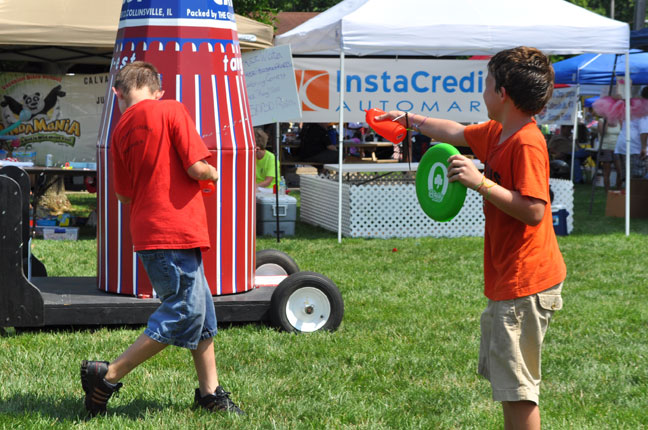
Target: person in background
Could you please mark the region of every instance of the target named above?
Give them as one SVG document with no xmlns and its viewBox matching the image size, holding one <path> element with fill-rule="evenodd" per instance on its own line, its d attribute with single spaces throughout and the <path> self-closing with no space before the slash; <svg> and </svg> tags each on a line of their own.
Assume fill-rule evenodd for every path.
<svg viewBox="0 0 648 430">
<path fill-rule="evenodd" d="M 336 127 L 336 124 L 330 122 L 327 126 L 327 134 L 329 138 L 330 144 L 331 145 L 337 149 L 337 146 L 339 142 L 339 134 Z"/>
<path fill-rule="evenodd" d="M 572 151 L 572 147 L 574 144 L 571 136 L 567 137 L 564 135 L 554 135 L 549 140 L 547 147 L 552 160 L 560 160 L 566 163 L 569 167 L 570 173 L 563 179 L 569 179 L 571 175 Z M 582 166 L 585 159 L 589 156 L 587 151 L 583 148 L 579 142 L 576 141 L 574 155 L 573 178 L 574 183 L 583 183 L 583 175 Z"/>
<path fill-rule="evenodd" d="M 646 158 L 648 142 L 648 116 L 642 116 L 630 119 L 630 174 L 632 178 L 642 178 L 646 173 Z M 615 156 L 615 166 L 617 173 L 617 180 L 616 184 L 617 188 L 621 188 L 626 178 L 626 127 L 622 122 L 614 152 Z M 645 103 L 648 98 L 648 85 L 641 90 L 641 97 Z"/>
<path fill-rule="evenodd" d="M 346 124 L 345 129 L 345 142 L 349 141 L 353 143 L 362 143 L 363 138 L 362 129 L 362 125 L 359 123 L 355 123 L 351 122 Z M 364 157 L 364 151 L 360 148 L 351 146 L 353 147 L 349 147 L 348 153 L 352 156 L 357 157 Z"/>
<path fill-rule="evenodd" d="M 216 366 L 213 339 L 218 330 L 213 300 L 204 272 L 201 251 L 210 248 L 206 211 L 199 181 L 217 181 L 219 176 L 215 168 L 206 161 L 211 155 L 184 106 L 175 100 L 160 100 L 163 94 L 158 73 L 153 64 L 137 61 L 123 67 L 116 75 L 113 89 L 122 115 L 112 134 L 110 148 L 113 164 L 114 187 L 117 199 L 129 209 L 132 245 L 162 303 L 149 317 L 146 330 L 113 362 L 82 360 L 80 373 L 86 408 L 90 415 L 105 414 L 108 399 L 123 386 L 120 380 L 141 364 L 170 345 L 187 348 L 191 353 L 199 385 L 194 392 L 194 406 L 208 410 L 243 414 L 220 384 Z"/>
<path fill-rule="evenodd" d="M 412 162 L 420 162 L 422 157 L 431 145 L 431 138 L 419 132 L 414 132 L 412 136 Z"/>
<path fill-rule="evenodd" d="M 275 167 L 276 156 L 266 149 L 268 140 L 268 135 L 259 127 L 254 127 L 255 141 L 256 173 L 256 184 L 259 188 L 272 190 L 274 186 L 278 183 L 277 178 L 280 177 L 278 163 Z"/>
<path fill-rule="evenodd" d="M 599 162 L 601 163 L 603 174 L 603 179 L 605 190 L 608 191 L 611 185 L 610 183 L 611 169 L 615 158 L 614 156 L 614 152 L 619 135 L 621 131 L 621 125 L 617 123 L 615 124 L 600 119 L 598 122 L 598 129 L 600 146 L 599 157 Z M 621 180 L 618 170 L 615 183 L 617 189 L 618 188 Z"/>
<path fill-rule="evenodd" d="M 301 143 L 299 156 L 302 161 L 324 163 L 338 163 L 338 149 L 333 138 L 329 132 L 329 123 L 309 123 L 304 125 L 301 135 Z"/>
<path fill-rule="evenodd" d="M 549 188 L 549 161 L 545 140 L 533 117 L 541 111 L 550 98 L 553 90 L 554 74 L 550 59 L 536 48 L 519 47 L 499 52 L 489 60 L 483 96 L 490 122 L 466 126 L 453 121 L 410 114 L 406 122 L 434 140 L 455 145 L 468 145 L 485 166 L 483 175 L 471 160 L 460 154 L 448 158 L 448 178 L 474 190 L 484 198 L 485 229 L 484 236 L 484 293 L 489 300 L 481 318 L 481 337 L 478 372 L 491 382 L 493 399 L 502 402 L 505 429 L 540 429 L 539 392 L 541 377 L 541 350 L 546 331 L 555 311 L 562 308 L 561 290 L 567 272 L 554 231 Z M 397 120 L 405 127 L 406 119 L 402 111 L 390 111 L 376 120 Z"/>
</svg>

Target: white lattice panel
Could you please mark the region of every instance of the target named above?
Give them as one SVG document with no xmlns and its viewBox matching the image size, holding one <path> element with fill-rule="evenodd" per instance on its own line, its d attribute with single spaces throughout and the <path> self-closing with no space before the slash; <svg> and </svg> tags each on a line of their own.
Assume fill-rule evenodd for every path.
<svg viewBox="0 0 648 430">
<path fill-rule="evenodd" d="M 416 196 L 415 185 L 410 183 L 393 185 L 354 185 L 350 186 L 351 214 L 351 237 L 374 237 L 379 238 L 402 237 L 421 237 L 425 236 L 438 237 L 482 236 L 484 227 L 484 217 L 482 209 L 482 199 L 476 192 L 469 190 L 464 206 L 458 215 L 449 222 L 442 223 L 431 220 L 421 209 Z"/>
<path fill-rule="evenodd" d="M 342 235 L 349 237 L 378 238 L 483 236 L 484 226 L 484 219 L 481 196 L 473 190 L 468 190 L 465 203 L 458 215 L 449 222 L 442 223 L 431 220 L 421 209 L 416 196 L 414 184 L 405 180 L 393 180 L 389 181 L 375 181 L 359 185 L 342 184 Z M 300 220 L 337 232 L 338 226 L 338 180 L 320 176 L 302 175 L 300 179 L 301 205 L 300 210 Z M 569 213 L 567 221 L 569 233 L 573 228 L 573 187 L 570 181 L 551 179 L 551 186 L 554 193 L 554 204 L 559 204 L 565 207 Z M 357 182 L 357 177 L 351 176 Z"/>
<path fill-rule="evenodd" d="M 300 209 L 300 220 L 313 225 L 319 226 L 331 231 L 338 232 L 338 196 L 339 186 L 338 182 L 312 175 L 300 175 L 300 192 L 301 196 Z M 349 224 L 350 203 L 349 196 L 349 185 L 343 183 L 342 194 L 342 234 L 346 236 L 351 236 Z"/>
<path fill-rule="evenodd" d="M 567 232 L 571 233 L 573 229 L 574 219 L 573 215 L 574 211 L 573 184 L 570 180 L 550 178 L 550 187 L 554 194 L 553 205 L 561 205 L 568 211 L 567 224 Z"/>
</svg>

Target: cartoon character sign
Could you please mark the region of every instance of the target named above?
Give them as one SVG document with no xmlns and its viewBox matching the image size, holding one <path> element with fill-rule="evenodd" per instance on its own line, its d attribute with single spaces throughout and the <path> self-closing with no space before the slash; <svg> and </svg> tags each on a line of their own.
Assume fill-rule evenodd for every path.
<svg viewBox="0 0 648 430">
<path fill-rule="evenodd" d="M 30 118 L 26 121 L 29 121 L 40 115 L 44 115 L 49 120 L 59 119 L 61 114 L 59 102 L 59 97 L 64 97 L 66 93 L 62 89 L 62 85 L 58 85 L 53 88 L 44 96 L 38 91 L 27 93 L 23 93 L 18 100 L 13 95 L 4 95 L 0 104 L 2 108 L 2 117 L 5 125 L 7 126 L 17 121 L 21 111 L 26 108 L 30 113 Z"/>
</svg>

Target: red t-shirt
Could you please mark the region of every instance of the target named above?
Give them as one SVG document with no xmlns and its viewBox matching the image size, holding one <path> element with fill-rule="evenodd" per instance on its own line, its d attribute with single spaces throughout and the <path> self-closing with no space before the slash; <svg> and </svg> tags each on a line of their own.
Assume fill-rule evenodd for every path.
<svg viewBox="0 0 648 430">
<path fill-rule="evenodd" d="M 484 205 L 485 221 L 484 265 L 485 295 L 492 300 L 508 300 L 538 293 L 562 282 L 566 276 L 566 267 L 558 246 L 553 226 L 549 187 L 549 159 L 545 140 L 534 121 L 524 126 L 505 141 L 498 145 L 502 129 L 502 125 L 494 120 L 485 123 L 466 127 L 463 135 L 476 156 L 485 164 L 485 176 L 506 189 L 519 192 L 523 196 L 537 198 L 547 203 L 542 221 L 537 226 L 530 226 L 506 214 L 486 200 Z"/>
<path fill-rule="evenodd" d="M 209 239 L 205 207 L 199 184 L 187 174 L 187 169 L 196 162 L 210 157 L 210 153 L 197 132 L 194 123 L 183 105 L 175 100 L 144 100 L 128 108 L 122 115 L 112 134 L 110 151 L 113 162 L 113 179 L 116 193 L 132 198 L 130 214 L 130 229 L 135 251 L 151 249 L 189 249 L 198 247 L 205 249 L 209 247 Z"/>
</svg>

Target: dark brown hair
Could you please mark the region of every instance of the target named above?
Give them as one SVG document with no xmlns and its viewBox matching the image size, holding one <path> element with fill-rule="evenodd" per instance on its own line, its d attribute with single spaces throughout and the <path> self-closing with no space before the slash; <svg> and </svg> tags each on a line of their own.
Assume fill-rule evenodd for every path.
<svg viewBox="0 0 648 430">
<path fill-rule="evenodd" d="M 551 97 L 554 84 L 554 71 L 549 58 L 536 48 L 520 46 L 515 48 L 501 51 L 491 58 L 488 64 L 488 70 L 495 81 L 495 91 L 499 93 L 501 88 L 505 88 L 508 95 L 519 110 L 533 116 L 542 110 Z"/>
<path fill-rule="evenodd" d="M 125 95 L 129 94 L 131 90 L 145 87 L 149 88 L 151 92 L 159 91 L 161 88 L 160 78 L 157 69 L 152 64 L 141 61 L 135 61 L 124 66 L 117 74 L 115 78 L 114 87 Z"/>
</svg>

